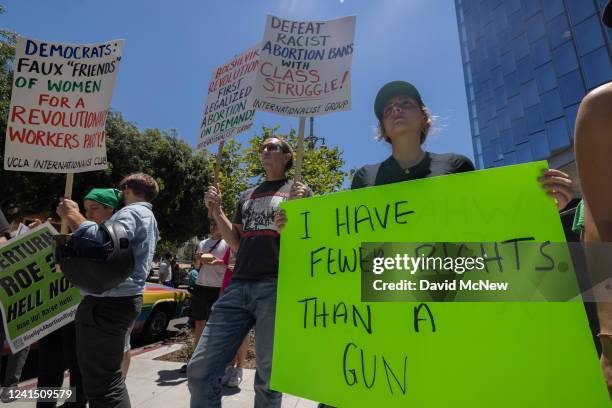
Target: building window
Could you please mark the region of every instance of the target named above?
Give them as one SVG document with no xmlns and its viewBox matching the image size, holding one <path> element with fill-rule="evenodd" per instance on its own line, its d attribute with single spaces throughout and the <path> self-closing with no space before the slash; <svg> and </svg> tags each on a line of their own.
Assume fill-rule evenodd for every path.
<svg viewBox="0 0 612 408">
<path fill-rule="evenodd" d="M 579 70 L 576 70 L 564 76 L 563 76 L 558 79 L 559 83 L 560 92 L 562 100 L 564 106 L 568 106 L 580 102 L 586 93 L 582 78 Z"/>
<path fill-rule="evenodd" d="M 520 95 L 517 95 L 512 97 L 508 99 L 508 103 L 510 111 L 510 117 L 512 120 L 517 119 L 523 116 L 524 112 L 522 103 Z"/>
<path fill-rule="evenodd" d="M 576 104 L 569 107 L 565 108 L 565 117 L 567 120 L 570 133 L 572 140 L 574 136 L 575 124 L 575 123 L 579 106 L 579 104 Z"/>
<path fill-rule="evenodd" d="M 505 28 L 497 33 L 497 37 L 500 51 L 502 53 L 504 53 L 512 51 L 511 42 L 508 40 L 510 39 L 512 34 L 510 28 Z"/>
<path fill-rule="evenodd" d="M 538 13 L 526 21 L 526 31 L 529 42 L 533 42 L 546 34 L 545 25 L 542 14 Z M 538 4 L 538 2 L 531 0 L 525 4 Z"/>
<path fill-rule="evenodd" d="M 568 13 L 572 22 L 572 25 L 575 25 L 582 21 L 588 17 L 596 13 L 596 10 L 594 0 L 567 0 L 565 1 L 568 11 Z"/>
<path fill-rule="evenodd" d="M 495 97 L 495 110 L 499 110 L 504 108 L 507 104 L 507 100 L 506 96 L 505 87 L 502 86 L 502 87 L 495 89 L 494 93 Z"/>
<path fill-rule="evenodd" d="M 544 123 L 540 106 L 537 105 L 532 107 L 525 109 L 527 121 L 527 128 L 528 134 L 534 133 L 544 129 Z"/>
<path fill-rule="evenodd" d="M 527 142 L 516 146 L 516 151 L 518 162 L 522 163 L 534 161 L 533 156 L 530 144 L 531 143 Z"/>
<path fill-rule="evenodd" d="M 493 154 L 494 152 L 493 160 L 495 161 L 504 159 L 503 158 L 501 140 L 498 138 L 492 140 Z"/>
<path fill-rule="evenodd" d="M 572 41 L 562 45 L 553 51 L 553 62 L 557 75 L 561 76 L 567 74 L 573 70 L 578 68 L 578 62 Z"/>
<path fill-rule="evenodd" d="M 537 133 L 530 135 L 530 143 L 534 159 L 537 160 L 545 159 L 550 156 L 550 150 L 545 130 Z"/>
<path fill-rule="evenodd" d="M 515 58 L 518 60 L 528 56 L 530 51 L 528 42 L 526 34 L 522 34 L 512 40 L 513 44 L 513 49 L 515 54 Z"/>
<path fill-rule="evenodd" d="M 512 152 L 508 152 L 504 154 L 504 158 L 503 162 L 504 166 L 507 166 L 517 164 L 517 156 L 515 152 L 513 150 Z"/>
<path fill-rule="evenodd" d="M 501 67 L 496 67 L 491 73 L 493 88 L 498 88 L 503 86 L 504 85 L 503 80 L 503 75 Z"/>
<path fill-rule="evenodd" d="M 485 169 L 486 168 L 492 167 L 494 158 L 494 152 L 492 147 L 486 147 L 484 150 L 483 159 Z"/>
<path fill-rule="evenodd" d="M 566 121 L 564 117 L 559 118 L 546 124 L 546 132 L 548 139 L 551 151 L 555 151 L 566 148 L 570 146 L 570 138 Z"/>
<path fill-rule="evenodd" d="M 563 0 L 547 0 L 545 5 L 543 9 L 544 18 L 548 21 L 557 16 L 564 13 L 565 11 Z"/>
<path fill-rule="evenodd" d="M 548 43 L 548 38 L 544 37 L 536 41 L 531 44 L 531 51 L 530 55 L 533 66 L 537 67 L 551 60 L 551 52 Z"/>
<path fill-rule="evenodd" d="M 501 56 L 501 61 L 502 71 L 504 75 L 508 75 L 516 70 L 516 65 L 514 57 L 514 54 L 511 52 L 507 52 Z"/>
<path fill-rule="evenodd" d="M 506 130 L 511 128 L 510 117 L 509 109 L 507 107 L 497 111 L 497 119 L 500 131 L 501 130 Z"/>
<path fill-rule="evenodd" d="M 527 121 L 525 117 L 512 121 L 512 128 L 513 132 L 514 144 L 517 145 L 528 141 Z"/>
<path fill-rule="evenodd" d="M 581 58 L 584 69 L 585 80 L 587 89 L 592 89 L 612 79 L 612 65 L 610 61 L 610 55 L 606 47 L 602 47 L 586 55 Z"/>
<path fill-rule="evenodd" d="M 598 15 L 594 15 L 576 26 L 574 28 L 576 47 L 580 56 L 584 55 L 600 47 L 605 45 L 605 42 L 602 31 L 601 23 Z"/>
<path fill-rule="evenodd" d="M 512 131 L 513 130 L 509 129 L 501 132 L 500 136 L 501 140 L 502 147 L 502 151 L 505 155 L 507 152 L 514 151 L 515 147 L 513 138 Z"/>
<path fill-rule="evenodd" d="M 519 0 L 508 0 L 506 3 L 507 10 L 508 14 L 514 13 L 515 12 L 521 9 L 521 1 Z"/>
<path fill-rule="evenodd" d="M 551 62 L 535 69 L 535 77 L 540 93 L 546 92 L 557 87 L 557 77 L 552 62 Z"/>
<path fill-rule="evenodd" d="M 536 105 L 540 102 L 539 94 L 536 82 L 535 80 L 531 80 L 523 85 L 521 85 L 521 94 L 523 103 L 525 107 L 530 107 Z"/>
<path fill-rule="evenodd" d="M 518 95 L 520 91 L 519 87 L 516 73 L 515 72 L 505 76 L 505 84 L 506 92 L 507 96 L 511 96 Z"/>
<path fill-rule="evenodd" d="M 504 7 L 500 7 L 504 1 L 500 0 L 499 0 L 495 2 L 500 4 L 498 5 L 494 4 L 493 16 L 496 26 L 498 30 L 508 27 L 508 21 L 505 8 Z"/>
<path fill-rule="evenodd" d="M 565 14 L 561 14 L 550 21 L 547 25 L 547 31 L 550 41 L 550 45 L 553 49 L 567 41 L 571 39 L 571 34 L 567 20 L 566 16 Z"/>
<path fill-rule="evenodd" d="M 560 96 L 558 91 L 559 90 L 555 89 L 553 90 L 541 95 L 542 104 L 542 108 L 544 121 L 548 121 L 563 116 L 564 112 Z"/>
<path fill-rule="evenodd" d="M 517 76 L 517 80 L 520 85 L 532 79 L 533 77 L 533 69 L 529 58 L 524 58 L 524 59 L 517 61 L 517 71 L 516 69 Z"/>
</svg>

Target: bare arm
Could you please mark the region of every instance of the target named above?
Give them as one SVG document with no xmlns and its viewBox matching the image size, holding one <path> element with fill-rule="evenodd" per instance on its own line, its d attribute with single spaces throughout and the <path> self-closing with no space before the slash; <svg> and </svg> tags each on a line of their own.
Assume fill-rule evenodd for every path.
<svg viewBox="0 0 612 408">
<path fill-rule="evenodd" d="M 225 214 L 221 205 L 221 191 L 216 187 L 211 185 L 205 196 L 205 203 L 210 215 L 216 222 L 223 238 L 232 249 L 232 250 L 237 251 L 239 246 L 240 238 L 242 231 L 242 226 L 238 224 L 233 224 Z"/>
<path fill-rule="evenodd" d="M 585 224 L 585 240 L 590 241 L 612 242 L 612 190 L 609 185 L 612 174 L 612 139 L 609 132 L 612 127 L 612 83 L 608 83 L 590 92 L 583 100 L 580 106 L 576 122 L 575 141 L 576 159 L 586 206 L 590 210 L 585 212 L 585 223 L 587 216 L 593 219 L 589 229 Z"/>
<path fill-rule="evenodd" d="M 219 207 L 218 211 L 214 211 L 212 215 L 218 226 L 220 231 L 223 238 L 232 249 L 236 252 L 239 246 L 240 238 L 242 231 L 242 226 L 238 224 L 233 224 L 224 213 L 222 209 Z"/>
</svg>

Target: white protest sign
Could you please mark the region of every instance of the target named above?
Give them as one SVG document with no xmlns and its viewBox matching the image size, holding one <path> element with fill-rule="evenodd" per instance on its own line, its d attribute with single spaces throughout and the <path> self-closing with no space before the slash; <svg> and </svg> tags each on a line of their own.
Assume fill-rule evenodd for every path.
<svg viewBox="0 0 612 408">
<path fill-rule="evenodd" d="M 87 45 L 55 43 L 24 38 L 17 38 L 13 88 L 7 126 L 4 165 L 5 170 L 57 173 L 74 173 L 106 169 L 107 163 L 105 137 L 105 123 L 120 63 L 124 40 L 119 40 Z"/>
<path fill-rule="evenodd" d="M 230 61 L 214 70 L 208 89 L 208 94 L 200 128 L 200 138 L 197 148 L 202 149 L 220 141 L 228 139 L 247 130 L 252 127 L 255 111 L 252 106 L 253 88 L 256 77 L 259 58 L 259 44 L 236 56 Z"/>
<path fill-rule="evenodd" d="M 355 16 L 335 20 L 304 22 L 288 20 L 269 15 L 266 24 L 255 91 L 254 105 L 255 109 L 287 116 L 314 116 L 349 110 L 351 106 L 351 96 L 350 75 L 354 46 Z"/>
</svg>

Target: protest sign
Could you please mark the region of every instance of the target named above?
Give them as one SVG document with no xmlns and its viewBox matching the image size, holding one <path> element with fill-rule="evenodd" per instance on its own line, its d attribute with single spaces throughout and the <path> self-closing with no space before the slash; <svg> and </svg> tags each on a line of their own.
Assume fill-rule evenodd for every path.
<svg viewBox="0 0 612 408">
<path fill-rule="evenodd" d="M 500 242 L 521 238 L 532 238 L 537 242 L 563 242 L 565 238 L 555 205 L 536 180 L 546 166 L 544 162 L 521 165 L 392 184 L 282 203 L 289 221 L 282 232 L 271 388 L 340 407 L 519 407 L 602 407 L 610 404 L 582 302 L 429 302 L 361 302 L 361 264 L 365 255 L 359 252 L 363 242 Z"/>
<path fill-rule="evenodd" d="M 253 98 L 253 88 L 256 77 L 259 59 L 259 45 L 250 48 L 225 64 L 220 66 L 214 70 L 208 89 L 208 94 L 200 127 L 200 138 L 197 148 L 202 149 L 215 143 L 226 140 L 249 129 L 252 125 L 255 111 L 252 106 Z"/>
<path fill-rule="evenodd" d="M 7 125 L 4 170 L 58 173 L 74 173 L 106 169 L 107 163 L 105 137 L 105 124 L 121 58 L 123 40 L 87 45 L 66 44 L 35 40 L 20 37 L 17 41 L 12 95 Z"/>
<path fill-rule="evenodd" d="M 266 27 L 260 53 L 260 60 L 255 89 L 254 109 L 261 110 L 288 116 L 315 116 L 342 111 L 351 110 L 351 98 L 350 73 L 354 47 L 355 17 L 348 17 L 327 21 L 293 21 L 269 15 L 266 22 Z"/>
<path fill-rule="evenodd" d="M 0 245 L 0 305 L 6 337 L 13 354 L 41 338 L 74 320 L 74 315 L 81 298 L 79 290 L 73 287 L 61 273 L 56 272 L 54 258 L 52 251 L 52 236 L 58 232 L 48 223 L 30 230 L 24 234 Z"/>
</svg>

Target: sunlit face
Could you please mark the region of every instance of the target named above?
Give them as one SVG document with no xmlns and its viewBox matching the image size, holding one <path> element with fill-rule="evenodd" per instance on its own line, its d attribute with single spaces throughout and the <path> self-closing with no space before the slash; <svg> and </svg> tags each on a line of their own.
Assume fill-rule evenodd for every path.
<svg viewBox="0 0 612 408">
<path fill-rule="evenodd" d="M 275 170 L 284 172 L 284 170 L 288 162 L 291 158 L 291 153 L 285 153 L 282 149 L 282 145 L 280 140 L 276 138 L 268 138 L 263 143 L 261 147 L 260 154 L 262 165 L 266 171 Z"/>
<path fill-rule="evenodd" d="M 114 210 L 113 208 L 91 200 L 84 200 L 85 214 L 87 219 L 96 223 L 99 224 L 111 218 Z"/>
<path fill-rule="evenodd" d="M 401 137 L 406 134 L 418 134 L 419 136 L 424 123 L 425 117 L 418 103 L 412 98 L 406 95 L 399 95 L 393 97 L 387 102 L 383 111 L 383 123 L 386 135 L 392 142 L 394 138 Z"/>
<path fill-rule="evenodd" d="M 209 225 L 209 227 L 212 239 L 216 239 L 216 240 L 221 238 L 221 234 L 220 230 L 218 226 L 215 222 L 210 222 Z"/>
</svg>

